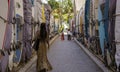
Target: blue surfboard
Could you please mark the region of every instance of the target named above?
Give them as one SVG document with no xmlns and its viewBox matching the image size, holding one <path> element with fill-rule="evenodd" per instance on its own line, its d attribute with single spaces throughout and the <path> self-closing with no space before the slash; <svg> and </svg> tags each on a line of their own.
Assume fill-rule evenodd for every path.
<svg viewBox="0 0 120 72">
<path fill-rule="evenodd" d="M 108 67 L 110 65 L 112 61 L 111 62 L 110 51 L 109 38 L 108 36 L 109 34 L 108 30 L 109 26 L 109 0 L 105 0 L 104 9 L 104 22 L 105 36 L 105 44 L 104 42 L 105 46 L 104 48 L 105 54 L 105 59 L 104 57 L 105 63 Z"/>
<path fill-rule="evenodd" d="M 22 26 L 23 22 L 23 1 L 19 0 L 14 0 L 15 7 L 14 8 L 15 22 L 16 22 L 15 25 L 15 30 L 14 28 L 15 32 L 15 39 L 14 37 L 15 43 L 15 48 L 13 60 L 14 65 L 16 68 L 19 64 L 21 60 L 22 52 L 23 49 L 21 48 L 23 48 L 21 44 L 22 44 L 22 40 L 23 30 Z"/>
<path fill-rule="evenodd" d="M 89 25 L 89 17 L 90 5 L 90 0 L 86 0 L 85 7 L 85 36 L 87 40 L 89 36 L 89 31 L 88 33 L 89 29 L 88 31 Z"/>
<path fill-rule="evenodd" d="M 105 42 L 107 42 L 108 44 L 109 40 L 108 42 L 109 37 L 108 39 L 108 33 L 109 21 L 109 0 L 105 0 L 105 4 L 104 13 L 104 23 L 105 35 Z"/>
<path fill-rule="evenodd" d="M 99 31 L 99 36 L 100 42 L 100 46 L 102 53 L 103 57 L 104 55 L 104 46 L 105 34 L 104 25 L 103 18 L 103 14 L 101 6 L 101 3 L 98 7 L 98 19 Z"/>
<path fill-rule="evenodd" d="M 16 14 L 16 34 L 15 32 L 16 36 L 16 47 L 15 54 L 13 58 L 13 62 L 16 63 L 13 65 L 17 66 L 19 63 L 21 59 L 22 51 L 22 47 L 20 46 L 18 46 L 22 40 L 22 30 L 21 26 L 22 18 L 20 15 Z"/>
</svg>

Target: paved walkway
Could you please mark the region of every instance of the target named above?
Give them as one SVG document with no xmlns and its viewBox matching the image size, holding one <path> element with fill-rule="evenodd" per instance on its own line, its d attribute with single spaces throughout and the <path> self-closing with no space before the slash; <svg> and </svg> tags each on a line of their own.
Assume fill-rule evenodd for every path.
<svg viewBox="0 0 120 72">
<path fill-rule="evenodd" d="M 48 56 L 49 60 L 53 67 L 53 70 L 49 72 L 103 72 L 88 56 L 86 54 L 74 41 L 75 40 L 68 41 L 66 37 L 65 39 L 67 40 L 61 41 L 60 38 L 57 38 L 59 39 L 55 39 L 57 40 L 52 44 L 48 53 Z M 36 61 L 28 70 L 27 72 L 36 72 Z"/>
</svg>

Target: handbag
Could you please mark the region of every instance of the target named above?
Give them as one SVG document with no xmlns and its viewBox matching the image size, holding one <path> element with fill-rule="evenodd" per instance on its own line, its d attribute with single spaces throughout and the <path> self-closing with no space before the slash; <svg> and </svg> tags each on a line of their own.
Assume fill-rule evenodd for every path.
<svg viewBox="0 0 120 72">
<path fill-rule="evenodd" d="M 36 52 L 38 50 L 39 46 L 39 39 L 36 39 L 33 45 L 33 48 Z"/>
</svg>

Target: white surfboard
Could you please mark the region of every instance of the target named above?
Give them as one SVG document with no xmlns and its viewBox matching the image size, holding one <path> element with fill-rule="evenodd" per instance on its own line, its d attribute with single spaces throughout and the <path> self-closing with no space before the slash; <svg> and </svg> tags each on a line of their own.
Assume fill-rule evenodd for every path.
<svg viewBox="0 0 120 72">
<path fill-rule="evenodd" d="M 120 3 L 119 5 L 120 1 L 120 0 L 117 0 L 116 9 L 116 18 L 115 31 L 115 35 L 116 47 L 116 51 L 115 58 L 117 66 L 117 71 L 120 65 Z"/>
</svg>

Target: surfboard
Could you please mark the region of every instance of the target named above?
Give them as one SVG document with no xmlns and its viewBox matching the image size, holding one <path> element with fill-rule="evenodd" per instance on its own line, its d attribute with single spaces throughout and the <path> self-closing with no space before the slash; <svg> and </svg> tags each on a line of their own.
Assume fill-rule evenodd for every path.
<svg viewBox="0 0 120 72">
<path fill-rule="evenodd" d="M 96 21 L 95 24 L 96 22 L 95 26 L 97 27 L 95 27 L 97 31 L 96 34 L 97 37 L 98 35 L 98 4 L 99 0 L 95 0 L 95 2 L 93 3 L 95 3 L 94 7 L 95 15 L 94 14 L 95 18 Z"/>
<path fill-rule="evenodd" d="M 120 1 L 120 0 L 117 0 L 116 5 L 116 12 L 115 16 L 116 14 L 115 27 L 115 36 L 116 48 L 115 59 L 117 66 L 117 71 L 119 72 L 120 70 L 120 3 L 119 5 Z"/>
<path fill-rule="evenodd" d="M 78 29 L 79 37 L 78 41 L 80 41 L 83 45 L 84 41 L 84 32 L 83 27 L 84 23 L 83 19 L 84 21 L 84 6 L 82 6 L 79 12 L 78 17 Z"/>
<path fill-rule="evenodd" d="M 95 29 L 94 25 L 95 27 L 94 20 L 93 14 L 94 16 L 93 12 L 94 14 L 93 6 L 94 8 L 94 4 L 93 0 L 91 0 L 90 3 L 90 10 L 89 15 L 90 13 L 89 18 L 89 34 L 90 38 L 94 36 L 94 27 Z"/>
<path fill-rule="evenodd" d="M 8 2 L 5 0 L 6 1 L 2 1 L 1 0 L 0 5 L 3 5 L 5 6 L 6 9 L 4 9 L 4 7 L 0 6 L 1 11 L 0 12 L 0 25 L 1 23 L 0 29 L 1 33 L 0 31 L 0 49 L 4 48 L 2 47 L 3 45 L 4 38 L 7 24 L 6 23 L 5 21 L 7 21 L 8 7 Z M 4 4 L 5 4 L 6 5 L 4 5 Z M 2 11 L 2 9 L 3 9 L 3 10 Z"/>
<path fill-rule="evenodd" d="M 105 35 L 104 45 L 105 45 L 104 49 L 105 55 L 105 59 L 104 57 L 105 63 L 108 67 L 112 61 L 111 61 L 110 57 L 110 53 L 109 40 L 108 34 L 109 32 L 108 33 L 109 23 L 109 0 L 105 0 L 104 7 L 104 17 L 103 15 L 104 20 L 102 21 L 104 21 L 104 25 Z"/>
<path fill-rule="evenodd" d="M 78 17 L 78 35 L 80 35 L 80 14 L 81 14 L 79 10 Z"/>
<path fill-rule="evenodd" d="M 22 62 L 27 62 L 31 57 L 32 56 L 32 44 L 31 45 L 32 33 L 31 33 L 32 31 L 31 31 L 31 27 L 33 26 L 31 25 L 31 19 L 32 19 L 32 3 L 31 0 L 22 0 L 23 1 L 23 4 L 21 4 L 23 8 L 24 19 L 23 20 L 24 20 L 24 24 L 23 24 L 23 41 L 22 41 L 23 43 L 22 44 L 23 44 L 23 50 L 22 50 Z M 20 16 L 23 16 L 19 14 L 22 14 L 22 13 L 18 13 Z M 20 0 L 21 1 L 21 0 Z M 22 9 L 22 8 L 21 8 Z M 21 11 L 21 10 L 20 10 Z"/>
<path fill-rule="evenodd" d="M 84 37 L 85 41 L 85 46 L 87 46 L 87 48 L 90 48 L 90 19 L 89 21 L 90 17 L 90 4 L 91 0 L 86 0 L 85 5 L 85 15 L 84 13 L 85 19 L 85 39 Z"/>
<path fill-rule="evenodd" d="M 82 43 L 85 44 L 85 22 L 84 18 L 85 14 L 84 11 L 85 13 L 85 5 L 84 7 L 83 5 L 82 10 L 80 17 L 80 33 L 81 33 L 83 38 L 82 39 Z"/>
<path fill-rule="evenodd" d="M 23 30 L 22 26 L 24 17 L 23 19 L 23 1 L 19 0 L 14 0 L 14 14 L 16 22 L 14 25 L 13 29 L 13 33 L 16 33 L 14 35 L 16 36 L 12 36 L 15 38 L 13 38 L 15 42 L 15 47 L 16 45 L 13 58 L 14 67 L 17 67 L 19 64 L 21 60 L 22 51 L 23 49 L 22 50 L 23 47 L 19 44 L 22 43 L 22 38 Z"/>
<path fill-rule="evenodd" d="M 105 26 L 104 24 L 105 34 L 105 61 L 107 62 L 105 62 L 107 66 L 115 66 L 115 60 L 114 62 L 115 58 L 115 42 L 114 44 L 115 36 L 115 31 L 114 33 L 115 27 L 115 17 L 114 17 L 116 9 L 116 0 L 109 0 L 111 1 L 107 0 L 106 0 L 105 4 L 104 17 L 105 20 L 104 21 Z M 109 13 L 109 17 L 108 15 Z"/>
<path fill-rule="evenodd" d="M 90 6 L 90 0 L 86 0 L 85 7 L 85 36 L 88 41 L 89 33 L 89 18 Z"/>
<path fill-rule="evenodd" d="M 91 14 L 92 19 L 91 21 L 92 23 L 92 27 L 93 25 L 92 30 L 92 36 L 94 36 L 95 38 L 96 32 L 96 25 L 95 12 L 95 0 L 92 0 L 91 3 L 91 8 L 92 14 L 91 12 L 92 16 Z"/>
<path fill-rule="evenodd" d="M 83 31 L 83 23 L 82 12 L 80 15 L 80 26 L 79 28 L 81 35 Z"/>
<path fill-rule="evenodd" d="M 79 33 L 79 13 L 77 13 L 76 20 L 76 33 Z M 78 36 L 77 35 L 77 37 L 78 37 Z"/>
<path fill-rule="evenodd" d="M 14 0 L 9 0 L 9 8 L 8 21 L 8 25 L 10 25 L 10 27 L 6 29 L 9 29 L 8 32 L 9 35 L 7 35 L 6 40 L 7 42 L 10 41 L 9 44 L 11 45 L 5 45 L 11 47 L 8 51 L 9 51 L 9 64 L 8 65 L 10 72 L 13 68 L 13 62 L 14 50 L 13 52 L 14 47 L 12 47 L 16 44 L 13 42 L 14 38 L 14 33 L 13 28 L 14 22 L 13 24 L 14 12 Z M 6 43 L 5 42 L 5 44 L 6 44 Z M 14 44 L 14 45 L 13 46 L 13 44 Z"/>
<path fill-rule="evenodd" d="M 94 4 L 93 8 L 94 12 L 93 13 L 95 14 L 93 14 L 95 26 L 95 36 L 97 40 L 96 43 L 96 53 L 99 55 L 101 55 L 101 50 L 100 46 L 99 35 L 98 22 L 98 6 L 99 0 L 93 0 Z"/>
<path fill-rule="evenodd" d="M 99 35 L 100 43 L 100 47 L 102 52 L 102 56 L 104 56 L 104 47 L 105 33 L 104 27 L 103 16 L 103 10 L 105 9 L 102 9 L 102 5 L 104 2 L 104 0 L 99 0 L 98 9 L 98 23 Z"/>
<path fill-rule="evenodd" d="M 105 35 L 105 39 L 108 44 L 108 33 L 109 21 L 109 0 L 105 0 L 105 4 L 104 13 L 104 23 Z"/>
<path fill-rule="evenodd" d="M 116 0 L 110 0 L 109 4 L 110 2 L 109 7 L 109 25 L 108 32 L 109 42 L 110 48 L 109 46 L 110 52 L 109 50 L 110 54 L 112 63 L 110 64 L 113 66 L 115 66 L 115 47 L 116 49 L 115 44 L 115 40 L 114 42 L 115 38 L 115 15 L 114 17 L 116 10 Z"/>
<path fill-rule="evenodd" d="M 98 54 L 100 50 L 99 47 L 99 41 L 97 37 L 98 37 L 97 31 L 98 31 L 97 25 L 98 23 L 97 24 L 98 16 L 98 0 L 91 0 L 90 3 L 90 17 L 89 22 L 90 24 L 89 25 L 90 29 L 89 27 L 90 35 L 90 48 L 94 54 L 95 53 Z"/>
<path fill-rule="evenodd" d="M 9 6 L 8 4 L 9 4 L 8 0 L 0 0 L 0 4 L 1 6 L 0 6 L 0 24 L 1 26 L 0 26 L 0 50 L 2 50 L 4 52 L 4 55 L 2 55 L 2 58 L 0 59 L 0 67 L 1 67 L 1 69 L 0 72 L 6 72 L 8 70 L 8 61 L 9 61 L 8 52 L 7 52 L 7 49 L 9 49 L 10 47 L 6 46 L 8 44 L 8 45 L 11 45 L 9 44 L 9 39 L 8 42 L 6 42 L 6 36 L 9 35 L 7 31 L 8 31 L 9 28 L 9 26 L 6 21 L 8 21 L 8 13 L 10 13 L 8 12 Z M 6 44 L 6 45 L 5 45 Z M 6 47 L 6 48 L 5 48 Z"/>
</svg>

